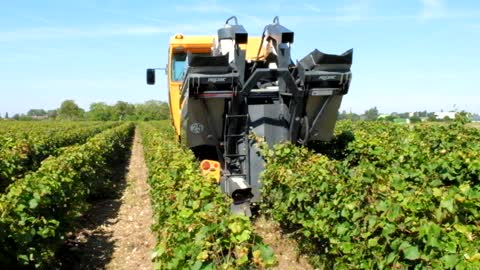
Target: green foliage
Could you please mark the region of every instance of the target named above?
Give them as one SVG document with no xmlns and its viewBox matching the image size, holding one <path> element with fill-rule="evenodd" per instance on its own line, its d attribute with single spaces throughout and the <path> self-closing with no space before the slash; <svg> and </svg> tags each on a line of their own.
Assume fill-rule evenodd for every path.
<svg viewBox="0 0 480 270">
<path fill-rule="evenodd" d="M 73 100 L 66 100 L 64 101 L 63 101 L 60 107 L 57 112 L 58 114 L 58 118 L 64 120 L 79 120 L 83 118 L 84 116 L 84 110 L 79 107 Z"/>
<path fill-rule="evenodd" d="M 263 208 L 276 220 L 295 233 L 301 240 L 301 245 L 316 265 L 330 269 L 480 269 L 480 155 L 479 130 L 466 127 L 458 122 L 448 125 L 429 125 L 401 126 L 384 122 L 346 122 L 338 123 L 337 133 L 352 132 L 355 139 L 345 147 L 342 159 L 334 160 L 306 149 L 288 144 L 278 145 L 271 149 L 261 143 L 263 153 L 268 165 L 262 176 Z"/>
<path fill-rule="evenodd" d="M 169 113 L 170 115 L 168 104 L 164 102 L 154 100 L 150 100 L 142 104 L 138 104 L 135 106 L 135 110 L 136 120 L 146 121 L 155 120 L 165 120 L 169 118 Z"/>
<path fill-rule="evenodd" d="M 175 140 L 170 124 L 166 122 L 159 124 L 140 124 L 149 172 L 149 183 L 151 187 L 151 195 L 154 207 L 155 219 L 153 228 L 157 233 L 157 243 L 154 254 L 155 269 L 241 269 L 264 268 L 274 265 L 275 260 L 271 249 L 262 242 L 260 238 L 253 233 L 249 218 L 230 214 L 229 206 L 231 199 L 221 192 L 217 183 L 201 175 L 199 169 L 192 152 L 181 147 Z"/>
<path fill-rule="evenodd" d="M 337 119 L 340 120 L 355 120 L 360 120 L 361 116 L 357 114 L 351 112 L 347 113 L 344 109 L 341 113 L 339 111 Z"/>
<path fill-rule="evenodd" d="M 63 149 L 59 156 L 47 158 L 38 170 L 11 184 L 7 192 L 0 197 L 0 264 L 6 269 L 16 269 L 20 267 L 43 268 L 47 269 L 57 249 L 65 238 L 66 233 L 72 229 L 72 222 L 89 207 L 86 201 L 89 196 L 96 194 L 99 189 L 104 187 L 106 182 L 110 179 L 112 168 L 120 157 L 124 157 L 129 146 L 129 142 L 133 133 L 133 124 L 127 123 L 120 126 L 109 129 L 91 138 L 84 144 Z"/>
<path fill-rule="evenodd" d="M 122 101 L 118 101 L 112 108 L 112 114 L 113 120 L 117 121 L 118 120 L 133 120 L 128 118 L 129 116 L 133 116 L 135 112 L 135 107 L 134 105 L 127 102 Z"/>
<path fill-rule="evenodd" d="M 471 121 L 469 113 L 464 111 L 463 111 L 456 113 L 455 118 L 455 120 L 456 122 L 460 122 L 462 124 L 470 123 Z"/>
<path fill-rule="evenodd" d="M 87 119 L 91 120 L 92 121 L 108 121 L 113 119 L 113 112 L 112 107 L 102 102 L 97 102 L 99 103 L 93 103 L 90 105 L 90 109 L 87 113 Z"/>
<path fill-rule="evenodd" d="M 10 122 L 0 123 L 1 132 L 0 130 L 0 193 L 12 182 L 22 177 L 26 172 L 36 170 L 40 165 L 42 160 L 51 155 L 56 155 L 63 147 L 79 143 L 83 143 L 90 137 L 112 126 L 114 123 L 102 123 L 88 122 L 80 123 L 64 122 L 60 123 L 36 122 Z"/>
<path fill-rule="evenodd" d="M 138 104 L 133 104 L 121 101 L 119 101 L 114 105 L 110 106 L 102 102 L 96 103 L 92 103 L 90 106 L 90 110 L 86 114 L 87 119 L 95 121 L 106 121 L 129 120 L 151 121 L 154 120 L 164 120 L 169 118 L 169 108 L 167 103 L 154 100 L 149 100 L 144 103 Z"/>
<path fill-rule="evenodd" d="M 379 112 L 377 108 L 375 107 L 368 109 L 364 114 L 365 120 L 372 121 L 377 119 L 379 115 Z"/>
<path fill-rule="evenodd" d="M 421 122 L 421 118 L 417 116 L 413 116 L 408 119 L 410 119 L 410 123 L 417 123 Z"/>
<path fill-rule="evenodd" d="M 47 114 L 47 112 L 45 110 L 41 109 L 30 109 L 27 113 L 28 116 L 34 116 L 39 117 L 48 115 Z"/>
<path fill-rule="evenodd" d="M 395 118 L 395 116 L 389 115 L 384 118 L 385 121 L 394 122 Z"/>
<path fill-rule="evenodd" d="M 46 111 L 42 109 L 30 109 L 27 114 L 15 114 L 13 117 L 14 120 L 26 121 L 51 119 L 64 120 L 78 120 L 101 121 L 121 121 L 125 120 L 132 121 L 138 120 L 142 121 L 165 120 L 169 118 L 170 113 L 168 104 L 165 102 L 155 100 L 151 100 L 138 104 L 134 104 L 122 101 L 119 101 L 113 105 L 109 105 L 103 102 L 92 103 L 89 108 L 89 112 L 85 112 L 72 100 L 65 100 L 59 109 Z M 7 113 L 6 118 L 9 117 Z"/>
</svg>

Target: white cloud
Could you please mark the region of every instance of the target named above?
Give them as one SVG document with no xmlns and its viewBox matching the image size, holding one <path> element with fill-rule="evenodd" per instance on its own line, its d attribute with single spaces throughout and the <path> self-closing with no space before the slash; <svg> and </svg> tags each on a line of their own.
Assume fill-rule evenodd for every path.
<svg viewBox="0 0 480 270">
<path fill-rule="evenodd" d="M 410 15 L 395 15 L 391 16 L 379 15 L 356 15 L 353 14 L 349 15 L 336 15 L 318 16 L 314 15 L 304 16 L 282 16 L 284 21 L 288 22 L 288 25 L 304 25 L 308 23 L 326 23 L 330 22 L 343 23 L 370 22 L 398 21 L 410 20 L 416 18 L 416 16 Z"/>
<path fill-rule="evenodd" d="M 233 10 L 225 6 L 219 4 L 215 2 L 208 2 L 206 3 L 202 3 L 187 5 L 176 5 L 175 8 L 178 11 L 190 11 L 204 13 L 232 13 L 233 15 L 234 11 Z"/>
<path fill-rule="evenodd" d="M 351 1 L 334 9 L 323 9 L 311 4 L 304 4 L 304 8 L 315 13 L 321 13 L 323 16 L 287 16 L 291 18 L 297 17 L 295 20 L 299 22 L 310 21 L 328 21 L 346 23 L 380 21 L 405 20 L 415 18 L 415 16 L 407 15 L 380 15 L 374 14 L 374 5 L 371 0 L 362 0 L 360 1 Z"/>
<path fill-rule="evenodd" d="M 355 15 L 367 13 L 371 8 L 372 4 L 370 0 L 359 0 L 355 1 L 352 1 L 339 8 L 348 14 L 351 15 Z"/>
<path fill-rule="evenodd" d="M 41 16 L 27 15 L 23 15 L 24 18 L 28 20 L 31 20 L 32 22 L 46 24 L 52 24 L 52 22 L 49 18 Z"/>
<path fill-rule="evenodd" d="M 420 16 L 420 18 L 426 20 L 445 16 L 446 12 L 445 3 L 441 0 L 420 0 L 420 1 L 422 5 L 422 10 Z"/>
<path fill-rule="evenodd" d="M 206 22 L 198 24 L 181 24 L 164 26 L 156 25 L 119 25 L 80 27 L 42 27 L 24 28 L 6 31 L 0 31 L 0 42 L 13 42 L 35 40 L 68 39 L 78 39 L 106 37 L 127 36 L 137 35 L 142 36 L 159 34 L 163 33 L 167 34 L 171 34 L 179 32 L 188 33 L 203 33 L 207 29 L 215 29 L 219 27 L 218 22 Z"/>
<path fill-rule="evenodd" d="M 125 34 L 126 35 L 147 35 L 161 33 L 168 33 L 168 29 L 163 28 L 155 26 L 128 26 L 123 29 L 119 29 L 117 33 L 115 34 L 121 35 Z"/>
<path fill-rule="evenodd" d="M 459 19 L 476 18 L 480 18 L 480 10 L 476 9 L 463 9 L 455 8 L 448 6 L 444 0 L 420 0 L 422 8 L 418 19 L 424 20 L 441 19 Z"/>
<path fill-rule="evenodd" d="M 308 15 L 304 16 L 291 16 L 294 17 L 298 17 L 296 21 L 330 21 L 346 23 L 384 21 L 426 20 L 439 19 L 455 19 L 476 18 L 480 18 L 480 10 L 470 9 L 462 9 L 449 7 L 444 0 L 418 0 L 420 4 L 420 11 L 404 14 L 398 14 L 386 15 L 375 13 L 375 3 L 370 0 L 368 0 L 346 2 L 348 3 L 335 9 L 323 9 L 314 4 L 303 4 L 304 10 L 323 15 L 316 18 Z"/>
<path fill-rule="evenodd" d="M 217 14 L 224 14 L 227 16 L 231 16 L 235 15 L 238 19 L 240 24 L 244 25 L 248 22 L 260 25 L 265 25 L 272 22 L 271 21 L 267 21 L 263 18 L 258 17 L 244 12 L 239 12 L 244 8 L 238 9 L 231 8 L 225 5 L 220 4 L 215 1 L 208 1 L 194 4 L 186 5 L 176 5 L 175 8 L 178 11 L 188 13 L 194 13 Z M 220 28 L 221 24 L 220 24 L 213 28 L 214 29 Z M 226 19 L 228 17 L 223 18 L 222 16 L 221 20 Z M 256 6 L 260 9 L 261 7 Z"/>
<path fill-rule="evenodd" d="M 312 11 L 317 13 L 321 13 L 326 12 L 326 10 L 319 8 L 318 7 L 311 4 L 304 4 L 304 6 L 307 10 Z"/>
</svg>

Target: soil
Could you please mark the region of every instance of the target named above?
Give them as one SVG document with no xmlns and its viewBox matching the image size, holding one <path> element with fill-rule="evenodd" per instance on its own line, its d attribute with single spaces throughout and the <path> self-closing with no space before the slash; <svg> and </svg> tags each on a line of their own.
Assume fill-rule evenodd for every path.
<svg viewBox="0 0 480 270">
<path fill-rule="evenodd" d="M 306 257 L 301 255 L 296 241 L 283 234 L 282 230 L 279 224 L 274 221 L 268 219 L 263 216 L 258 216 L 255 220 L 253 225 L 256 233 L 263 238 L 263 241 L 270 246 L 273 250 L 278 262 L 277 266 L 271 269 L 282 270 L 312 270 L 316 268 L 311 266 Z"/>
<path fill-rule="evenodd" d="M 137 128 L 134 137 L 130 160 L 126 170 L 119 168 L 118 182 L 111 194 L 106 194 L 108 199 L 100 200 L 94 203 L 91 208 L 80 220 L 80 229 L 73 233 L 63 251 L 61 269 L 132 269 L 138 270 L 153 269 L 151 254 L 155 244 L 155 238 L 150 228 L 153 221 L 153 217 L 147 180 L 148 174 L 144 158 L 141 136 Z"/>
<path fill-rule="evenodd" d="M 475 122 L 467 124 L 472 127 L 479 128 L 480 130 L 480 122 Z"/>
</svg>

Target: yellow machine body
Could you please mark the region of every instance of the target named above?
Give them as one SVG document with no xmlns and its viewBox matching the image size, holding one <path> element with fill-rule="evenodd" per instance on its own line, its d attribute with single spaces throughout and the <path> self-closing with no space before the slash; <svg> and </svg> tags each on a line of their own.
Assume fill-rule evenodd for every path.
<svg viewBox="0 0 480 270">
<path fill-rule="evenodd" d="M 212 47 L 214 36 L 184 36 L 180 34 L 177 34 L 172 37 L 170 41 L 167 72 L 169 88 L 169 99 L 171 118 L 178 140 L 180 139 L 181 129 L 181 114 L 182 104 L 180 104 L 180 98 L 182 83 L 182 79 L 174 78 L 173 74 L 174 60 L 174 55 L 177 54 L 192 52 L 190 53 L 210 53 Z"/>
<path fill-rule="evenodd" d="M 177 136 L 177 140 L 180 140 L 181 132 L 181 113 L 183 105 L 180 98 L 182 85 L 182 77 L 174 77 L 175 59 L 175 55 L 188 53 L 209 54 L 211 53 L 215 36 L 186 36 L 181 34 L 177 34 L 170 38 L 167 74 L 168 74 L 169 94 L 169 99 L 171 119 Z M 246 60 L 257 60 L 258 49 L 261 43 L 261 37 L 248 37 L 248 44 L 244 45 L 240 45 L 242 49 L 246 49 Z M 265 55 L 265 47 L 263 47 L 258 56 L 258 59 L 264 59 Z"/>
</svg>

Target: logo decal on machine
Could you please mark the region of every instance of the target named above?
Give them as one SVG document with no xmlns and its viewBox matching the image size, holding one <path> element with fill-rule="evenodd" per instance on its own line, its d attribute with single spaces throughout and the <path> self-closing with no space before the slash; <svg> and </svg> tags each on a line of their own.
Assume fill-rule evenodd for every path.
<svg viewBox="0 0 480 270">
<path fill-rule="evenodd" d="M 317 79 L 324 80 L 334 80 L 338 77 L 334 75 L 321 75 L 317 77 L 319 78 Z"/>
<path fill-rule="evenodd" d="M 207 81 L 210 82 L 214 83 L 221 82 L 226 82 L 226 78 L 208 78 Z"/>
<path fill-rule="evenodd" d="M 199 134 L 203 132 L 204 130 L 204 125 L 200 123 L 196 122 L 198 123 L 194 123 L 190 125 L 190 131 L 194 134 Z"/>
</svg>

